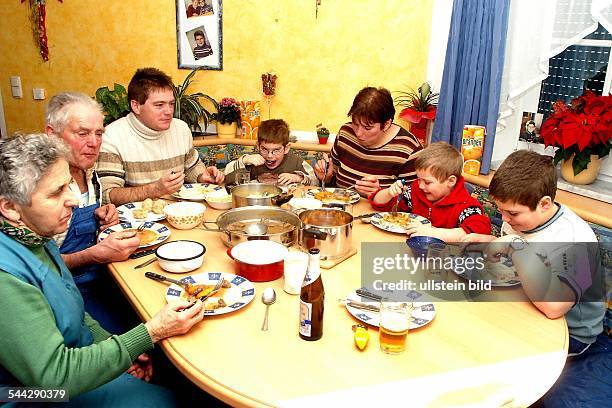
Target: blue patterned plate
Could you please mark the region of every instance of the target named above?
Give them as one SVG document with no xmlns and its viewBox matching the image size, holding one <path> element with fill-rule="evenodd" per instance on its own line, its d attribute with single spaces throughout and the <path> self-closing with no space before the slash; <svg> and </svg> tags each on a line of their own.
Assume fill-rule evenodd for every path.
<svg viewBox="0 0 612 408">
<path fill-rule="evenodd" d="M 436 314 L 436 310 L 434 304 L 430 302 L 417 302 L 418 298 L 422 296 L 420 293 L 413 291 L 407 294 L 407 302 L 412 302 L 414 307 L 410 325 L 410 329 L 417 329 L 430 323 L 434 318 Z M 346 306 L 349 313 L 359 320 L 372 326 L 379 327 L 379 316 L 378 312 L 360 309 L 347 305 Z M 362 297 L 355 292 L 351 292 L 346 298 L 347 301 L 354 301 L 368 304 L 377 307 L 379 306 L 379 302 L 367 299 Z"/>
<path fill-rule="evenodd" d="M 406 229 L 402 226 L 400 222 L 392 222 L 385 219 L 391 216 L 391 212 L 382 212 L 373 215 L 370 220 L 370 223 L 378 228 L 389 232 L 400 233 L 406 233 Z M 403 212 L 399 212 L 396 214 L 406 220 L 410 219 L 410 223 L 415 222 L 423 224 L 430 224 L 430 221 L 426 219 L 426 218 L 416 214 Z"/>
<path fill-rule="evenodd" d="M 212 191 L 224 189 L 225 188 L 214 184 L 204 183 L 194 183 L 192 184 L 183 184 L 180 190 L 173 194 L 171 196 L 179 199 L 197 201 L 201 201 L 205 200 L 205 196 Z"/>
<path fill-rule="evenodd" d="M 322 202 L 327 204 L 332 203 L 346 204 L 347 203 L 354 204 L 360 201 L 361 196 L 357 192 L 353 190 L 349 190 L 338 188 L 325 188 L 326 193 L 323 195 L 323 188 L 319 188 L 309 189 L 307 192 L 307 196 L 315 198 Z M 349 195 L 348 200 L 344 199 L 343 195 L 337 193 L 342 193 L 348 191 Z"/>
<path fill-rule="evenodd" d="M 157 245 L 166 240 L 170 235 L 170 231 L 168 227 L 162 224 L 146 221 L 148 222 L 144 222 L 145 228 L 141 236 L 141 241 L 140 248 Z M 101 241 L 105 239 L 110 233 L 137 229 L 143 222 L 130 222 L 126 221 L 108 228 L 99 234 L 99 240 Z"/>
<path fill-rule="evenodd" d="M 219 280 L 221 276 L 227 281 L 231 282 L 231 287 L 224 290 L 222 294 L 224 300 L 227 306 L 214 309 L 208 308 L 210 299 L 215 304 L 215 294 L 205 302 L 207 306 L 205 313 L 207 315 L 218 315 L 230 313 L 243 307 L 253 300 L 255 293 L 254 285 L 246 278 L 232 274 L 219 272 L 207 272 L 187 276 L 180 279 L 182 281 L 188 283 L 210 285 L 214 286 Z M 177 300 L 181 298 L 187 298 L 184 294 L 184 289 L 173 283 L 166 291 L 166 299 L 169 303 Z"/>
<path fill-rule="evenodd" d="M 134 202 L 132 203 L 128 203 L 117 207 L 118 214 L 121 221 L 126 221 L 134 223 L 138 223 L 144 221 L 148 221 L 153 222 L 162 220 L 166 218 L 165 214 L 157 214 L 152 211 L 148 212 L 146 219 L 138 219 L 133 216 L 133 211 L 142 207 L 142 202 Z"/>
</svg>

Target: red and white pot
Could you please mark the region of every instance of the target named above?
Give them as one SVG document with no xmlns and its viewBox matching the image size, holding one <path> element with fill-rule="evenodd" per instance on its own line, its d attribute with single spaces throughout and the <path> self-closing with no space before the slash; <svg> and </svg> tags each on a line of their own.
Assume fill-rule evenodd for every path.
<svg viewBox="0 0 612 408">
<path fill-rule="evenodd" d="M 257 240 L 243 242 L 227 250 L 228 255 L 235 261 L 235 274 L 242 276 L 253 282 L 264 282 L 276 280 L 284 275 L 284 261 L 288 255 L 288 249 L 283 245 L 274 241 L 264 240 Z"/>
</svg>

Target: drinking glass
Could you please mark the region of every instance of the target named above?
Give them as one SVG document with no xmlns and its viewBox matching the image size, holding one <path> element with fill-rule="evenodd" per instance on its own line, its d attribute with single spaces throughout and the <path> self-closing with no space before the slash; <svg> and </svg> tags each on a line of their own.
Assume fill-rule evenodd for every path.
<svg viewBox="0 0 612 408">
<path fill-rule="evenodd" d="M 406 341 L 409 329 L 413 307 L 413 303 L 403 303 L 382 301 L 380 304 L 380 313 L 379 336 L 380 350 L 388 354 L 399 354 L 406 350 Z"/>
<path fill-rule="evenodd" d="M 237 185 L 246 184 L 248 184 L 251 180 L 250 172 L 246 170 L 237 170 L 235 176 L 235 181 Z"/>
<path fill-rule="evenodd" d="M 431 243 L 428 247 L 425 270 L 425 280 L 429 280 L 439 282 L 446 281 L 448 276 L 448 263 L 450 259 L 450 250 L 446 244 L 440 243 Z"/>
</svg>

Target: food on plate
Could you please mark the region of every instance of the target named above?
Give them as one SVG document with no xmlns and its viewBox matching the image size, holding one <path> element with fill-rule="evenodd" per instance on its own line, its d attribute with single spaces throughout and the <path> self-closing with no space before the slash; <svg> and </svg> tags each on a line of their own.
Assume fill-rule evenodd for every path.
<svg viewBox="0 0 612 408">
<path fill-rule="evenodd" d="M 482 280 L 489 280 L 495 283 L 503 283 L 517 279 L 514 269 L 508 266 L 501 262 L 488 262 L 485 264 L 485 268 L 482 273 Z"/>
<path fill-rule="evenodd" d="M 351 199 L 350 195 L 346 195 L 339 191 L 333 191 L 335 192 L 325 190 L 315 193 L 314 197 L 318 200 L 325 202 L 334 201 L 338 201 L 348 203 Z"/>
<path fill-rule="evenodd" d="M 277 183 L 279 179 L 279 175 L 270 173 L 263 173 L 257 177 L 257 179 L 260 183 L 269 184 L 275 184 Z"/>
<path fill-rule="evenodd" d="M 235 303 L 229 299 L 234 297 L 229 289 L 232 288 L 231 283 L 223 278 L 222 287 L 212 296 L 204 300 L 204 306 L 206 310 L 213 310 L 227 306 L 229 304 Z M 215 284 L 188 284 L 181 295 L 189 300 L 200 300 L 210 294 L 210 292 L 214 289 Z"/>
<path fill-rule="evenodd" d="M 153 205 L 153 200 L 150 198 L 148 198 L 144 200 L 141 205 L 141 209 L 149 211 L 152 209 Z"/>
<path fill-rule="evenodd" d="M 232 200 L 232 196 L 228 194 L 223 194 L 225 195 L 210 195 L 206 196 L 206 200 L 209 201 L 222 203 L 220 202 L 231 202 Z"/>
<path fill-rule="evenodd" d="M 398 226 L 402 228 L 408 228 L 413 220 L 408 213 L 398 213 L 394 214 L 392 213 L 388 213 L 383 216 L 383 222 L 384 222 Z"/>
<path fill-rule="evenodd" d="M 188 187 L 184 186 L 178 191 L 177 195 L 182 198 L 194 198 L 201 199 L 207 193 L 214 191 L 217 185 L 207 184 L 206 185 L 200 184 L 193 184 Z"/>
<path fill-rule="evenodd" d="M 137 208 L 132 211 L 132 214 L 135 219 L 146 219 L 149 213 L 149 210 L 147 209 L 141 208 Z"/>
<path fill-rule="evenodd" d="M 164 207 L 166 206 L 166 202 L 162 199 L 158 199 L 153 202 L 152 209 L 153 213 L 158 214 L 164 214 Z"/>
<path fill-rule="evenodd" d="M 127 229 L 123 231 L 125 231 L 136 232 L 138 237 L 140 241 L 140 245 L 145 245 L 149 244 L 157 239 L 157 235 L 158 236 L 156 232 L 152 230 L 145 229 L 141 231 L 131 228 L 133 229 Z"/>
</svg>

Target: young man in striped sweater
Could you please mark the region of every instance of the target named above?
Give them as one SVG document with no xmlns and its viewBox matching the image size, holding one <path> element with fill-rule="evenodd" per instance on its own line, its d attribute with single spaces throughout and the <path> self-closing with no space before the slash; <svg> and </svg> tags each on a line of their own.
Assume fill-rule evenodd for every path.
<svg viewBox="0 0 612 408">
<path fill-rule="evenodd" d="M 201 161 L 197 151 L 193 146 L 191 131 L 186 123 L 179 119 L 173 118 L 174 108 L 173 84 L 170 77 L 156 68 L 143 68 L 136 71 L 128 87 L 128 100 L 130 104 L 131 113 L 106 127 L 98 161 L 98 172 L 102 186 L 102 202 L 119 205 L 129 202 L 142 201 L 148 198 L 158 198 L 178 191 L 184 183 L 208 182 L 217 184 L 223 182 L 224 174 L 214 166 L 206 167 Z"/>
</svg>

